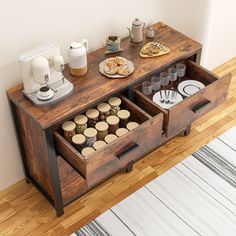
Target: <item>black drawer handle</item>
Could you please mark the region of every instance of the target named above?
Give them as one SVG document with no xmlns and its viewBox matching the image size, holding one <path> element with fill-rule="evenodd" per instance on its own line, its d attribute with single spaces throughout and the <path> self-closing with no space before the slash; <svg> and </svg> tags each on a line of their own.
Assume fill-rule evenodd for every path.
<svg viewBox="0 0 236 236">
<path fill-rule="evenodd" d="M 130 145 L 126 148 L 127 149 L 121 151 L 120 153 L 116 154 L 116 157 L 121 160 L 122 159 L 127 155 L 138 148 L 139 147 L 140 147 L 138 144 L 134 143 Z"/>
<path fill-rule="evenodd" d="M 192 108 L 191 110 L 195 113 L 199 112 L 206 107 L 211 104 L 211 101 L 207 100 L 205 100 L 199 103 L 193 107 Z"/>
</svg>

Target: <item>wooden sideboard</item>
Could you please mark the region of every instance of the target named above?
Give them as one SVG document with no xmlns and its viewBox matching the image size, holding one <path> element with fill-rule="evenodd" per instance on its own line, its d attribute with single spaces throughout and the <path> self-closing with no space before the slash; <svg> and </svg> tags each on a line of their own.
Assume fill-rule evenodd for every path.
<svg viewBox="0 0 236 236">
<path fill-rule="evenodd" d="M 22 84 L 6 91 L 9 101 L 15 126 L 25 172 L 26 180 L 31 182 L 48 200 L 56 209 L 57 216 L 62 216 L 64 206 L 73 201 L 108 178 L 122 170 L 131 171 L 133 163 L 167 141 L 180 134 L 189 135 L 191 123 L 220 104 L 226 99 L 230 82 L 230 75 L 220 78 L 203 68 L 199 65 L 201 54 L 202 45 L 162 23 L 156 23 L 155 27 L 158 33 L 154 40 L 162 43 L 171 49 L 170 53 L 161 57 L 144 59 L 139 56 L 140 50 L 145 43 L 152 40 L 146 40 L 140 44 L 132 44 L 128 38 L 122 40 L 123 51 L 117 54 L 133 61 L 136 71 L 128 77 L 123 79 L 109 79 L 99 73 L 99 62 L 110 56 L 104 56 L 104 47 L 89 54 L 88 59 L 89 71 L 85 76 L 78 78 L 71 76 L 67 66 L 64 72 L 65 77 L 74 84 L 74 90 L 72 95 L 56 105 L 45 107 L 36 107 L 22 95 Z M 85 158 L 69 143 L 64 138 L 61 131 L 61 125 L 64 121 L 71 120 L 76 115 L 82 113 L 103 101 L 107 101 L 111 96 L 119 96 L 122 100 L 122 106 L 130 110 L 132 120 L 139 122 L 140 126 Z M 151 96 L 145 96 L 141 91 L 141 82 L 181 61 L 185 61 L 187 68 L 186 79 L 194 79 L 203 83 L 206 87 L 192 96 L 185 99 L 180 103 L 166 110 L 153 103 Z"/>
</svg>

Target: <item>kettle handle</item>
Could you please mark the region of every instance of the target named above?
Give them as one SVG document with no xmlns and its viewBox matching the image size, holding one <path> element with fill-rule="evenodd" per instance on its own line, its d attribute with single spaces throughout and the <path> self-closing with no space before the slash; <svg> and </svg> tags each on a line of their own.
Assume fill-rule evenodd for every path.
<svg viewBox="0 0 236 236">
<path fill-rule="evenodd" d="M 85 45 L 87 52 L 89 50 L 88 45 L 88 40 L 87 39 L 83 39 L 81 43 L 84 45 Z"/>
</svg>

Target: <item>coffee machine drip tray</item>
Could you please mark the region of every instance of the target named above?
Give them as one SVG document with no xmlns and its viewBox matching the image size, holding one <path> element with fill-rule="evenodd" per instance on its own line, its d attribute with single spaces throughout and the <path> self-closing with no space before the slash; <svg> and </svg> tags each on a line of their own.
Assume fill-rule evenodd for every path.
<svg viewBox="0 0 236 236">
<path fill-rule="evenodd" d="M 23 94 L 37 106 L 47 106 L 55 104 L 60 101 L 64 99 L 72 93 L 74 85 L 69 81 L 67 79 L 63 78 L 63 79 L 56 82 L 52 84 L 47 84 L 47 87 L 51 89 L 54 93 L 54 94 L 51 98 L 47 99 L 39 99 L 37 96 L 38 91 L 34 93 L 26 93 L 23 89 Z"/>
</svg>

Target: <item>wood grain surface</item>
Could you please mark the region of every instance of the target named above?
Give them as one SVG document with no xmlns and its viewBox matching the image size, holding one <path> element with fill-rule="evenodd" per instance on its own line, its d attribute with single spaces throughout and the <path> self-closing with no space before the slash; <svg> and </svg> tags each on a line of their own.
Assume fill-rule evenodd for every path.
<svg viewBox="0 0 236 236">
<path fill-rule="evenodd" d="M 47 156 L 46 138 L 44 132 L 38 124 L 27 114 L 18 108 L 16 111 L 20 125 L 20 130 L 26 157 L 27 163 L 29 169 L 30 175 L 34 177 L 34 178 L 51 197 L 54 198 L 54 196 L 51 178 Z"/>
<path fill-rule="evenodd" d="M 20 85 L 7 91 L 8 96 L 15 104 L 23 109 L 44 128 L 49 127 L 75 114 L 79 111 L 98 102 L 99 99 L 103 99 L 118 91 L 123 89 L 129 85 L 136 83 L 141 80 L 144 75 L 153 71 L 161 69 L 163 65 L 167 66 L 176 61 L 192 56 L 201 51 L 201 45 L 197 42 L 180 33 L 168 26 L 162 23 L 157 23 L 154 27 L 159 31 L 154 40 L 164 44 L 171 49 L 170 53 L 162 57 L 144 59 L 139 56 L 139 53 L 144 44 L 151 40 L 145 40 L 140 44 L 131 44 L 129 38 L 124 39 L 121 44 L 121 46 L 124 50 L 117 54 L 130 60 L 134 63 L 135 69 L 134 73 L 127 78 L 123 79 L 109 79 L 99 73 L 99 63 L 110 56 L 104 55 L 105 48 L 102 48 L 88 55 L 88 73 L 80 78 L 71 76 L 67 65 L 64 73 L 65 77 L 73 83 L 75 87 L 72 95 L 61 102 L 53 106 L 43 107 L 36 107 L 28 100 L 23 96 L 22 91 L 23 87 Z"/>
<path fill-rule="evenodd" d="M 129 163 L 137 160 L 147 153 L 151 151 L 161 143 L 163 115 L 161 113 L 153 118 L 125 97 L 120 95 L 122 101 L 121 105 L 121 109 L 127 109 L 131 113 L 129 120 L 130 121 L 138 122 L 139 126 L 121 137 L 115 142 L 108 144 L 102 149 L 97 151 L 85 158 L 70 144 L 61 136 L 59 132 L 55 132 L 55 143 L 57 151 L 84 177 L 87 182 L 88 189 L 90 189 L 99 183 L 110 177 L 119 171 L 126 168 Z M 119 160 L 118 155 L 119 153 L 123 153 L 123 158 Z M 133 145 L 137 145 L 135 149 L 129 150 Z M 144 135 L 146 139 L 143 139 Z"/>
<path fill-rule="evenodd" d="M 73 169 L 62 157 L 58 156 L 57 158 L 59 174 L 60 178 L 62 195 L 64 205 L 81 195 L 87 191 L 87 184 L 84 178 Z"/>
<path fill-rule="evenodd" d="M 191 134 L 187 137 L 176 137 L 158 149 L 147 155 L 136 163 L 132 172 L 128 173 L 120 173 L 108 180 L 66 207 L 64 216 L 56 217 L 54 209 L 42 195 L 30 184 L 26 184 L 24 180 L 21 181 L 5 190 L 0 193 L 0 235 L 16 235 L 20 236 L 31 235 L 35 236 L 48 235 L 68 235 L 131 194 L 181 161 L 198 149 L 236 124 L 236 58 L 233 59 L 215 69 L 213 72 L 222 77 L 230 73 L 232 77 L 228 99 L 221 105 L 211 112 L 205 115 L 193 123 Z"/>
<path fill-rule="evenodd" d="M 203 115 L 207 113 L 212 110 L 224 101 L 227 97 L 231 78 L 230 74 L 226 75 L 222 78 L 221 78 L 190 60 L 186 60 L 185 63 L 187 67 L 186 74 L 180 81 L 189 80 L 196 80 L 207 86 L 197 93 L 189 97 L 183 97 L 184 99 L 182 102 L 173 106 L 167 110 L 165 110 L 160 106 L 153 102 L 153 96 L 155 92 L 147 96 L 142 93 L 142 85 L 141 83 L 135 86 L 134 91 L 134 99 L 135 103 L 139 105 L 142 109 L 146 110 L 150 114 L 155 115 L 159 111 L 164 112 L 164 127 L 163 127 L 167 134 L 167 137 L 172 137 L 178 134 L 182 130 L 188 126 L 194 121 Z M 174 90 L 178 91 L 178 85 L 177 81 L 173 83 Z M 164 89 L 171 89 L 171 84 L 170 84 Z"/>
</svg>

